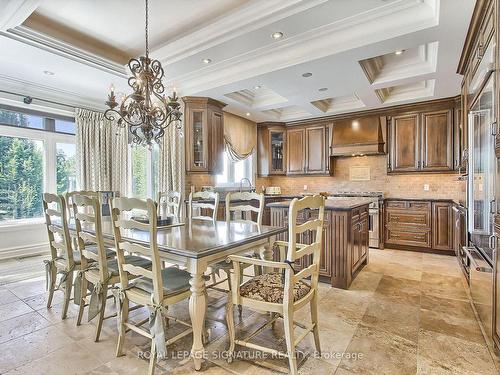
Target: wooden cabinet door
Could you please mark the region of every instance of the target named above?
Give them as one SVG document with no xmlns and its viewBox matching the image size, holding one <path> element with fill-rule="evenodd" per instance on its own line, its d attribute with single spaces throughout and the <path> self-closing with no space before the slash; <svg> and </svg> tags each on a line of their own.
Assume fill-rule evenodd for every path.
<svg viewBox="0 0 500 375">
<path fill-rule="evenodd" d="M 207 111 L 201 108 L 195 106 L 186 108 L 186 118 L 187 120 L 185 125 L 186 133 L 186 152 L 187 156 L 186 165 L 187 172 L 207 172 L 209 169 L 209 162 L 208 158 L 209 150 L 209 138 L 207 126 Z"/>
<path fill-rule="evenodd" d="M 424 171 L 446 171 L 453 170 L 453 136 L 452 113 L 449 109 L 442 111 L 438 111 L 423 113 L 421 119 L 422 147 L 422 153 L 421 158 L 422 162 L 421 169 Z"/>
<path fill-rule="evenodd" d="M 211 164 L 208 172 L 215 174 L 219 174 L 223 172 L 224 143 L 223 114 L 222 112 L 210 110 L 209 114 L 211 130 L 211 159 L 210 157 Z"/>
<path fill-rule="evenodd" d="M 399 172 L 418 171 L 420 163 L 419 156 L 419 116 L 415 114 L 413 115 L 405 115 L 393 117 L 391 123 L 389 157 L 389 172 Z"/>
<path fill-rule="evenodd" d="M 361 238 L 360 257 L 365 257 L 365 255 L 367 255 L 369 247 L 369 234 L 368 229 L 369 225 L 369 221 L 368 217 L 365 217 L 361 220 L 360 224 Z"/>
<path fill-rule="evenodd" d="M 287 131 L 287 140 L 286 144 L 287 154 L 287 174 L 303 174 L 305 171 L 305 131 L 304 127 L 299 129 L 291 129 Z"/>
<path fill-rule="evenodd" d="M 432 244 L 433 249 L 444 250 L 453 250 L 453 234 L 452 211 L 452 204 L 445 202 L 432 202 L 432 219 L 433 223 L 432 234 Z"/>
<path fill-rule="evenodd" d="M 326 126 L 320 126 L 318 127 L 310 127 L 305 129 L 306 141 L 306 151 L 305 170 L 307 174 L 324 174 L 327 172 L 326 159 Z"/>
<path fill-rule="evenodd" d="M 361 237 L 360 222 L 356 221 L 357 222 L 353 222 L 351 231 L 352 235 L 352 240 L 351 263 L 351 268 L 354 269 L 356 268 L 360 260 L 361 256 L 361 241 L 362 241 Z"/>
</svg>

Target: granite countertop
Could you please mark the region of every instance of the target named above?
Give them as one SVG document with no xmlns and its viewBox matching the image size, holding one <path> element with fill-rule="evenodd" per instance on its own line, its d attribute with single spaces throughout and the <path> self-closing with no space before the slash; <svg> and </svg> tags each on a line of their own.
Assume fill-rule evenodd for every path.
<svg viewBox="0 0 500 375">
<path fill-rule="evenodd" d="M 387 201 L 421 201 L 436 202 L 440 202 L 459 203 L 456 200 L 448 198 L 434 198 L 414 197 L 406 197 L 402 198 L 394 197 L 388 197 L 384 199 Z"/>
<path fill-rule="evenodd" d="M 348 211 L 355 208 L 363 206 L 368 205 L 379 198 L 371 197 L 329 197 L 325 203 L 325 209 L 329 210 L 338 211 Z M 265 206 L 273 208 L 288 208 L 290 204 L 291 200 L 286 200 L 286 201 L 270 203 Z"/>
</svg>

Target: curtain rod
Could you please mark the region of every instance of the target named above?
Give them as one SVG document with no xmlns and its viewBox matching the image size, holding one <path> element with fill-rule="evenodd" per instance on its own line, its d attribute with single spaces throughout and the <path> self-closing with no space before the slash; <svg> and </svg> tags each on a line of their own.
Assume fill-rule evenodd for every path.
<svg viewBox="0 0 500 375">
<path fill-rule="evenodd" d="M 32 96 L 28 95 L 25 95 L 17 93 L 4 90 L 0 90 L 0 93 L 4 93 L 12 95 L 19 96 L 25 98 L 25 97 L 29 97 L 38 101 L 40 101 L 53 104 L 62 106 L 73 109 L 79 108 L 86 109 L 94 111 L 97 111 L 102 112 L 98 109 L 85 106 L 77 106 L 71 105 L 64 103 L 50 100 Z"/>
</svg>

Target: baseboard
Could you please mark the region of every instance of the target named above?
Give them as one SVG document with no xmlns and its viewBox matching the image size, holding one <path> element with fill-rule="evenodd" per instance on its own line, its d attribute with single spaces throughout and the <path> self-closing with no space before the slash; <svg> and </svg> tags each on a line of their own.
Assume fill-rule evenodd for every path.
<svg viewBox="0 0 500 375">
<path fill-rule="evenodd" d="M 47 243 L 36 244 L 32 245 L 15 247 L 0 249 L 0 261 L 15 258 L 20 258 L 39 255 L 49 254 L 50 252 Z"/>
</svg>

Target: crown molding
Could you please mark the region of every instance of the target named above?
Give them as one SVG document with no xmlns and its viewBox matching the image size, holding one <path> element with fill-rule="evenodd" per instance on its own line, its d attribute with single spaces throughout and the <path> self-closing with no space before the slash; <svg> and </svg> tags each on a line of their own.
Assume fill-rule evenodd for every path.
<svg viewBox="0 0 500 375">
<path fill-rule="evenodd" d="M 86 65 L 106 72 L 122 78 L 127 78 L 126 70 L 125 66 L 112 61 L 71 45 L 60 40 L 51 37 L 47 35 L 34 30 L 25 26 L 18 26 L 4 31 L 0 31 L 0 35 L 2 35 L 12 39 L 41 49 Z"/>
<path fill-rule="evenodd" d="M 99 102 L 92 98 L 84 96 L 78 93 L 32 82 L 0 74 L 0 87 L 2 91 L 22 96 L 30 96 L 59 103 L 65 106 L 86 108 L 96 110 L 104 110 L 105 106 L 103 102 Z"/>
<path fill-rule="evenodd" d="M 161 61 L 163 64 L 176 62 L 237 37 L 319 5 L 328 0 L 310 0 L 306 1 L 300 0 L 253 0 L 240 7 L 223 15 L 209 24 L 169 42 L 153 50 L 151 54 Z"/>
<path fill-rule="evenodd" d="M 401 0 L 317 28 L 249 52 L 228 59 L 189 73 L 172 78 L 186 94 L 193 94 L 274 71 L 328 56 L 345 51 L 435 26 L 439 23 L 439 19 L 436 8 L 431 4 L 440 0 L 431 0 L 424 2 L 409 0 Z"/>
<path fill-rule="evenodd" d="M 21 24 L 32 14 L 42 1 L 43 0 L 2 0 L 2 7 L 0 15 L 0 31 L 4 31 L 18 26 Z"/>
</svg>

